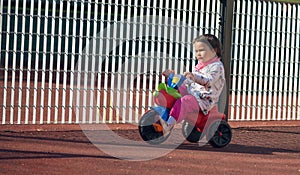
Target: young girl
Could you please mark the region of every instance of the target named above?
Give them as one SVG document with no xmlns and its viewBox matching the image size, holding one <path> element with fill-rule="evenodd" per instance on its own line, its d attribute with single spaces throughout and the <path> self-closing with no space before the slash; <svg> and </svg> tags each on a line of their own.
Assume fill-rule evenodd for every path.
<svg viewBox="0 0 300 175">
<path fill-rule="evenodd" d="M 163 134 L 166 135 L 169 133 L 175 124 L 182 121 L 187 115 L 192 113 L 195 114 L 195 117 L 198 117 L 199 111 L 204 115 L 208 115 L 209 111 L 216 105 L 225 83 L 224 67 L 220 59 L 222 55 L 221 50 L 221 44 L 217 37 L 213 35 L 209 34 L 205 34 L 193 40 L 193 44 L 198 64 L 194 67 L 193 72 L 185 72 L 184 75 L 186 78 L 192 80 L 192 83 L 188 83 L 189 81 L 184 82 L 182 86 L 179 89 L 179 91 L 183 96 L 176 101 L 170 112 L 170 116 L 167 122 L 161 119 L 160 119 L 163 129 Z M 167 70 L 163 72 L 164 76 L 168 77 L 170 73 L 174 73 L 174 70 Z"/>
</svg>

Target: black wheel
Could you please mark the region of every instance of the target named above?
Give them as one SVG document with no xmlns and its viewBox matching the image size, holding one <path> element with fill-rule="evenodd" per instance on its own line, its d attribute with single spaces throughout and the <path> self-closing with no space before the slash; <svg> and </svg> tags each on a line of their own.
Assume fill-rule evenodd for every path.
<svg viewBox="0 0 300 175">
<path fill-rule="evenodd" d="M 139 132 L 143 140 L 150 144 L 159 144 L 163 142 L 167 139 L 169 135 L 164 137 L 162 132 L 158 132 L 154 129 L 153 124 L 155 123 L 159 123 L 158 120 L 159 115 L 155 110 L 151 110 L 147 112 L 146 112 L 141 118 L 139 122 Z"/>
<path fill-rule="evenodd" d="M 230 143 L 232 136 L 232 132 L 231 128 L 227 122 L 222 120 L 223 121 L 217 121 L 212 124 L 209 129 L 208 135 L 209 143 L 214 147 L 220 148 L 225 146 Z"/>
<path fill-rule="evenodd" d="M 188 122 L 189 121 L 184 121 L 182 125 L 182 131 L 183 135 L 186 139 L 188 141 L 194 143 L 198 142 L 200 139 L 202 132 L 198 131 L 196 127 Z"/>
</svg>

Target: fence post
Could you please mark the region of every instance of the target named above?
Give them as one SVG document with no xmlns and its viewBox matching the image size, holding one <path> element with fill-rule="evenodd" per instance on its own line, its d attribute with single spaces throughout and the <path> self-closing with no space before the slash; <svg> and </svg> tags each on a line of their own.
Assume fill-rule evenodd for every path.
<svg viewBox="0 0 300 175">
<path fill-rule="evenodd" d="M 221 40 L 223 47 L 223 60 L 225 72 L 226 84 L 226 99 L 225 108 L 224 112 L 227 117 L 226 120 L 228 120 L 229 112 L 228 113 L 229 102 L 229 98 L 231 86 L 231 75 L 230 77 L 231 71 L 230 67 L 231 63 L 232 34 L 232 24 L 233 12 L 233 8 L 234 0 L 222 0 L 223 7 L 222 14 L 222 35 Z"/>
</svg>

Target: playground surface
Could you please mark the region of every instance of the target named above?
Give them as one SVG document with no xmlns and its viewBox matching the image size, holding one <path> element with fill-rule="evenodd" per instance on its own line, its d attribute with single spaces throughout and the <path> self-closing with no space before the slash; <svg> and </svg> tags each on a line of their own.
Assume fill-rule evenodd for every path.
<svg viewBox="0 0 300 175">
<path fill-rule="evenodd" d="M 203 146 L 194 143 L 184 142 L 170 152 L 162 156 L 151 160 L 141 161 L 132 161 L 120 159 L 110 155 L 97 148 L 84 133 L 79 125 L 2 125 L 0 128 L 0 174 L 68 174 L 145 174 L 149 175 L 167 174 L 165 175 L 178 174 L 256 174 L 280 175 L 284 174 L 295 175 L 300 175 L 300 124 L 298 120 L 291 122 L 248 122 L 246 125 L 239 122 L 230 122 L 233 129 L 233 137 L 231 143 L 223 148 L 214 148 L 207 144 Z M 141 140 L 136 126 L 127 124 L 108 124 L 110 129 L 121 136 L 136 140 Z"/>
</svg>

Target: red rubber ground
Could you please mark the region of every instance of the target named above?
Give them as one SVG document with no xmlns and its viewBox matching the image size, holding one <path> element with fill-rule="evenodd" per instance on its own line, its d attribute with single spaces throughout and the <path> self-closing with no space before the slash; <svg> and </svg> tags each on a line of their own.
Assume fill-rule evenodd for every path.
<svg viewBox="0 0 300 175">
<path fill-rule="evenodd" d="M 2 125 L 0 131 L 0 174 L 22 174 L 26 175 L 41 174 L 118 174 L 159 175 L 163 174 L 167 175 L 178 174 L 209 174 L 220 175 L 227 174 L 240 175 L 245 174 L 249 175 L 253 174 L 280 175 L 300 175 L 300 124 L 298 120 L 297 122 L 272 122 L 230 123 L 233 128 L 233 137 L 231 142 L 227 147 L 219 149 L 207 145 L 200 147 L 196 144 L 185 142 L 176 149 L 165 156 L 153 160 L 145 161 L 128 161 L 117 159 L 104 153 L 95 147 L 86 137 L 78 125 Z M 141 140 L 136 127 L 131 125 L 110 125 L 111 129 L 123 136 L 136 140 Z"/>
</svg>

